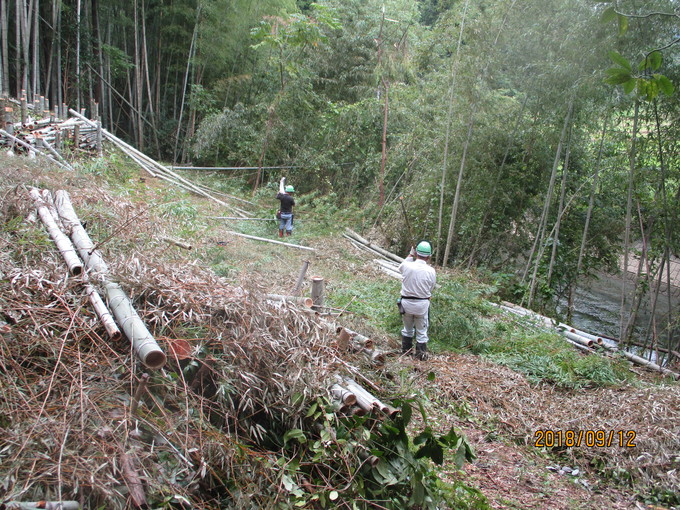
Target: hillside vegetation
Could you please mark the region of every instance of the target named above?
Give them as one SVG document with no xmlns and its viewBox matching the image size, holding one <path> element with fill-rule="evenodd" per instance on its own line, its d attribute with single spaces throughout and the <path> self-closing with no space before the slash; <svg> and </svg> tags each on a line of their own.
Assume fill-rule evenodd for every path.
<svg viewBox="0 0 680 510">
<path fill-rule="evenodd" d="M 118 153 L 100 159 L 78 161 L 75 173 L 51 168 L 23 158 L 0 156 L 0 303 L 1 337 L 0 476 L 3 501 L 72 500 L 87 508 L 249 508 L 636 508 L 647 503 L 677 506 L 680 392 L 676 384 L 619 359 L 577 352 L 556 334 L 502 314 L 492 304 L 496 289 L 469 272 L 438 268 L 440 286 L 433 301 L 431 360 L 422 363 L 397 351 L 400 319 L 394 304 L 400 285 L 341 235 L 347 225 L 381 243 L 385 234 L 380 224 L 369 224 L 359 208 L 337 208 L 333 196 L 301 194 L 291 242 L 315 248 L 313 253 L 233 236 L 230 230 L 275 239 L 273 223 L 214 219 L 226 213 L 218 204 L 181 192 L 130 167 Z M 61 258 L 36 216 L 27 189 L 67 190 L 89 234 L 168 357 L 166 367 L 151 372 L 139 362 L 126 339 L 110 343 L 84 296 L 80 279 L 68 276 Z M 334 404 L 329 390 L 337 374 L 352 376 L 400 412 L 396 416 L 343 414 Z M 267 301 L 266 294 L 290 294 L 304 260 L 310 261 L 302 292 L 308 295 L 310 275 L 324 277 L 330 317 L 307 312 L 296 305 Z M 605 445 L 535 446 L 541 431 L 602 431 L 633 431 L 635 446 Z M 362 353 L 338 351 L 335 323 L 371 337 L 380 348 L 391 353 L 383 366 L 372 365 Z M 249 199 L 252 216 L 271 217 L 274 211 L 273 184 L 251 197 L 229 179 L 218 179 L 225 191 Z M 193 246 L 189 251 L 162 239 L 178 239 Z"/>
</svg>

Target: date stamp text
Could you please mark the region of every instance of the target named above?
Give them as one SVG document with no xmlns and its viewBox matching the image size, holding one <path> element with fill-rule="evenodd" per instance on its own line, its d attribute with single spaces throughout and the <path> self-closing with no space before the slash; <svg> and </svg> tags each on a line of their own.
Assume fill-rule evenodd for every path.
<svg viewBox="0 0 680 510">
<path fill-rule="evenodd" d="M 588 447 L 613 447 L 632 448 L 636 447 L 635 441 L 637 434 L 635 430 L 605 430 L 601 429 L 565 430 L 539 429 L 534 434 L 534 446 L 540 448 L 566 447 L 568 448 L 585 446 Z"/>
</svg>

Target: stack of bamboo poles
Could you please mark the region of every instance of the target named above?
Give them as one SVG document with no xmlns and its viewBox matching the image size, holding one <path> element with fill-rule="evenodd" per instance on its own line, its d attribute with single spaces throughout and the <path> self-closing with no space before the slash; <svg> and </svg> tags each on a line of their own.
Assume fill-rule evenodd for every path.
<svg viewBox="0 0 680 510">
<path fill-rule="evenodd" d="M 100 120 L 90 120 L 82 114 L 63 105 L 56 113 L 47 110 L 43 112 L 42 105 L 28 105 L 21 101 L 21 122 L 14 122 L 11 107 L 3 107 L 2 129 L 0 129 L 0 147 L 8 148 L 10 154 L 26 154 L 30 157 L 43 157 L 61 167 L 70 170 L 74 169 L 60 153 L 66 140 L 72 140 L 74 147 L 90 152 L 102 153 L 102 142 L 104 138 L 112 143 L 146 172 L 152 176 L 166 181 L 185 190 L 213 201 L 233 212 L 236 217 L 246 218 L 250 215 L 240 208 L 226 202 L 218 197 L 243 202 L 247 202 L 203 186 L 194 184 L 120 139 L 102 127 Z M 28 115 L 29 108 L 33 110 L 34 118 Z M 71 118 L 62 120 L 69 113 Z M 44 116 L 39 116 L 42 111 Z"/>
<path fill-rule="evenodd" d="M 527 309 L 511 303 L 503 302 L 498 307 L 505 312 L 511 313 L 534 321 L 540 325 L 549 329 L 557 329 L 568 342 L 580 349 L 589 352 L 596 352 L 596 347 L 620 355 L 635 364 L 661 373 L 675 378 L 680 380 L 680 374 L 668 369 L 625 350 L 619 349 L 618 345 L 610 340 L 577 329 L 563 323 L 558 323 L 554 320 Z"/>
<path fill-rule="evenodd" d="M 385 416 L 392 418 L 396 417 L 400 410 L 384 403 L 350 377 L 338 375 L 335 375 L 335 383 L 330 387 L 330 392 L 334 400 L 337 412 L 344 414 L 357 415 L 361 416 L 371 413 L 378 412 Z"/>
<path fill-rule="evenodd" d="M 83 292 L 88 298 L 111 339 L 116 341 L 121 335 L 119 326 L 130 341 L 134 351 L 147 367 L 157 369 L 165 365 L 166 357 L 137 313 L 123 289 L 111 279 L 107 265 L 84 229 L 65 191 L 57 191 L 54 198 L 48 190 L 39 190 L 34 188 L 28 191 L 40 218 L 65 261 L 71 275 L 82 277 Z M 96 289 L 89 281 L 95 280 L 103 289 L 108 303 L 107 307 Z"/>
<path fill-rule="evenodd" d="M 195 184 L 182 177 L 170 169 L 120 139 L 105 129 L 101 129 L 102 136 L 113 144 L 129 157 L 151 176 L 161 179 L 181 188 L 215 202 L 224 207 L 233 211 L 235 215 L 243 217 L 248 217 L 248 213 L 240 208 L 229 204 L 215 197 L 214 193 L 206 191 L 206 188 Z M 97 123 L 89 119 L 72 109 L 68 112 L 74 117 L 82 121 L 89 126 L 96 127 Z"/>
</svg>

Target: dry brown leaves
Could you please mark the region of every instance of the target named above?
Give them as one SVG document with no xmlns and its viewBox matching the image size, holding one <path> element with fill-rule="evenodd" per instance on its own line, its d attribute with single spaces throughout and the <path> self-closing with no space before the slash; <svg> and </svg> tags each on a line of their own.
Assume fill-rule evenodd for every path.
<svg viewBox="0 0 680 510">
<path fill-rule="evenodd" d="M 40 225 L 25 221 L 32 210 L 22 187 L 9 182 L 0 191 L 5 198 L 0 209 L 0 369 L 4 373 L 0 381 L 0 499 L 44 500 L 77 499 L 86 507 L 127 508 L 131 503 L 131 468 L 144 482 L 148 497 L 158 502 L 170 495 L 207 508 L 215 486 L 237 478 L 233 473 L 250 470 L 250 483 L 268 488 L 273 483 L 265 469 L 267 453 L 256 454 L 247 447 L 262 441 L 271 434 L 300 424 L 311 401 L 328 393 L 328 382 L 341 363 L 331 344 L 336 334 L 316 317 L 300 311 L 293 305 L 267 303 L 255 276 L 239 285 L 221 278 L 192 261 L 162 262 L 166 244 L 154 242 L 154 233 L 166 228 L 161 219 L 144 217 L 153 214 L 122 199 L 106 199 L 105 210 L 98 210 L 102 195 L 90 190 L 87 195 L 71 194 L 76 210 L 87 210 L 99 239 L 110 239 L 101 247 L 112 273 L 133 300 L 142 319 L 170 355 L 166 368 L 150 374 L 149 383 L 132 404 L 144 372 L 126 340 L 112 345 L 90 308 L 79 280 L 66 276 L 65 266 Z M 187 348 L 181 358 L 172 356 L 171 344 L 182 341 Z M 125 232 L 114 230 L 125 223 Z"/>
<path fill-rule="evenodd" d="M 680 449 L 680 389 L 677 384 L 664 384 L 652 378 L 634 385 L 612 388 L 592 388 L 575 391 L 562 391 L 550 385 L 531 385 L 521 374 L 471 355 L 444 355 L 434 357 L 431 367 L 437 375 L 434 392 L 444 401 L 454 402 L 456 406 L 468 406 L 471 416 L 498 431 L 498 435 L 518 445 L 525 445 L 536 453 L 542 453 L 533 445 L 541 435 L 538 431 L 577 431 L 594 431 L 581 437 L 581 447 L 564 448 L 556 446 L 547 450 L 557 456 L 543 462 L 578 467 L 592 486 L 602 472 L 630 485 L 663 488 L 670 491 L 678 490 L 680 479 L 678 469 Z M 586 446 L 586 437 L 593 438 L 596 431 L 605 431 L 604 444 L 608 441 L 610 431 L 614 431 L 610 446 Z M 491 445 L 488 438 L 479 437 L 481 450 L 503 448 L 502 442 Z M 634 439 L 635 447 L 625 447 L 630 438 Z"/>
</svg>

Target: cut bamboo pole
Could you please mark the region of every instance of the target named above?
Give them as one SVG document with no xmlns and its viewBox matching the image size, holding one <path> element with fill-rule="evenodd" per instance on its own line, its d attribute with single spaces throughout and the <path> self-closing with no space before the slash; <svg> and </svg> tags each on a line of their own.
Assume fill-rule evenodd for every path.
<svg viewBox="0 0 680 510">
<path fill-rule="evenodd" d="M 370 405 L 370 409 L 376 408 L 385 413 L 392 416 L 391 412 L 395 409 L 381 402 L 378 398 L 374 396 L 349 377 L 343 377 L 343 381 L 347 389 L 354 393 L 357 398 L 357 404 L 363 407 L 362 402 L 366 405 Z"/>
<path fill-rule="evenodd" d="M 108 337 L 115 342 L 121 338 L 122 334 L 115 321 L 110 311 L 95 288 L 91 284 L 87 283 L 85 285 L 85 293 L 90 301 L 96 314 L 106 330 Z"/>
<path fill-rule="evenodd" d="M 309 265 L 309 261 L 305 260 L 300 270 L 296 284 L 294 289 L 292 293 L 293 295 L 297 295 L 298 294 L 300 290 L 306 273 Z"/>
<path fill-rule="evenodd" d="M 266 298 L 270 300 L 276 301 L 280 301 L 289 302 L 300 304 L 307 308 L 312 308 L 313 304 L 312 299 L 303 297 L 292 296 L 288 296 L 276 294 L 266 294 Z"/>
<path fill-rule="evenodd" d="M 7 137 L 12 141 L 16 143 L 29 150 L 29 154 L 36 156 L 38 155 L 44 157 L 53 162 L 62 168 L 66 168 L 63 164 L 53 158 L 45 153 L 37 149 L 31 145 L 21 140 L 10 134 L 6 131 L 0 128 L 0 134 Z"/>
<path fill-rule="evenodd" d="M 387 258 L 395 261 L 399 263 L 403 262 L 403 258 L 396 255 L 365 239 L 355 232 L 348 228 L 346 232 L 348 236 L 365 245 Z"/>
<path fill-rule="evenodd" d="M 340 334 L 343 330 L 349 335 L 351 343 L 358 343 L 361 348 L 372 349 L 374 344 L 373 340 L 366 336 L 358 333 L 342 326 L 336 326 L 336 333 Z"/>
<path fill-rule="evenodd" d="M 2 509 L 3 508 L 7 510 L 31 510 L 36 509 L 59 510 L 80 510 L 80 504 L 76 501 L 59 501 L 61 502 L 51 501 L 23 502 L 10 501 L 3 503 Z"/>
<path fill-rule="evenodd" d="M 316 251 L 314 248 L 298 245 L 283 242 L 249 235 L 243 234 L 236 232 L 232 231 L 228 231 L 227 233 L 233 235 L 259 241 L 265 242 L 282 245 L 289 247 L 294 248 L 311 251 Z"/>
<path fill-rule="evenodd" d="M 572 341 L 588 347 L 592 347 L 596 343 L 592 339 L 584 337 L 570 331 L 563 331 L 561 334 Z"/>
<path fill-rule="evenodd" d="M 66 192 L 60 190 L 56 192 L 55 203 L 64 224 L 69 230 L 70 236 L 89 272 L 101 280 L 113 315 L 132 345 L 134 351 L 146 366 L 153 369 L 157 369 L 164 366 L 167 358 L 137 313 L 130 300 L 121 287 L 117 284 L 108 280 L 108 267 L 90 239 L 87 233 L 81 224 Z"/>
<path fill-rule="evenodd" d="M 62 163 L 64 167 L 74 172 L 74 169 L 50 144 L 46 139 L 40 138 L 38 139 L 41 140 L 42 146 L 46 148 L 52 155 Z"/>
<path fill-rule="evenodd" d="M 374 262 L 378 264 L 381 270 L 390 276 L 396 279 L 402 279 L 402 275 L 399 271 L 397 267 L 390 262 L 384 260 L 378 259 L 374 259 Z"/>
<path fill-rule="evenodd" d="M 50 236 L 54 242 L 65 261 L 69 271 L 73 275 L 80 275 L 83 270 L 83 265 L 77 254 L 74 246 L 67 236 L 63 234 L 56 222 L 49 209 L 43 200 L 41 194 L 36 188 L 32 188 L 28 193 L 33 201 L 39 215 Z"/>
<path fill-rule="evenodd" d="M 312 276 L 311 296 L 313 301 L 314 307 L 322 307 L 324 303 L 324 281 L 323 277 L 317 276 Z"/>
<path fill-rule="evenodd" d="M 347 330 L 344 328 L 338 328 L 338 349 L 341 351 L 347 351 L 349 348 L 351 337 Z"/>
<path fill-rule="evenodd" d="M 344 387 L 339 384 L 334 384 L 331 388 L 331 394 L 336 398 L 341 401 L 344 405 L 349 406 L 356 404 L 357 400 L 356 395 L 345 387 Z"/>
<path fill-rule="evenodd" d="M 228 220 L 247 221 L 279 221 L 275 218 L 249 218 L 230 216 L 212 216 L 209 218 L 214 219 Z"/>
<path fill-rule="evenodd" d="M 188 243 L 174 239 L 166 237 L 160 237 L 160 241 L 161 240 L 167 243 L 172 244 L 186 250 L 192 250 L 192 245 Z"/>
<path fill-rule="evenodd" d="M 503 302 L 499 307 L 503 310 L 510 312 L 516 315 L 532 318 L 541 322 L 547 327 L 560 329 L 561 334 L 573 344 L 577 344 L 586 347 L 590 350 L 593 345 L 599 345 L 608 350 L 619 354 L 636 365 L 642 366 L 675 378 L 680 380 L 680 374 L 649 361 L 641 357 L 621 349 L 609 342 L 605 342 L 601 337 L 597 337 L 589 334 L 583 335 L 576 329 L 560 323 L 559 325 L 553 320 L 511 303 Z"/>
</svg>

